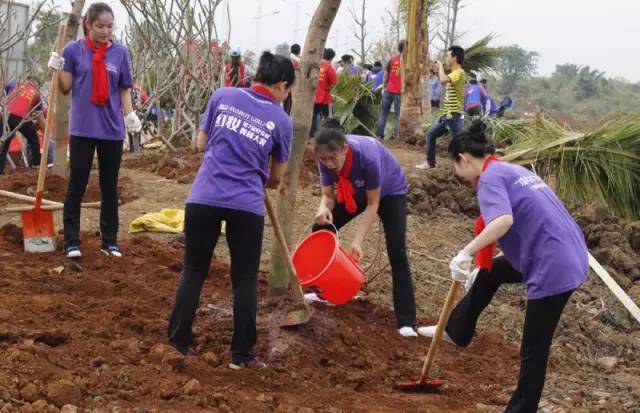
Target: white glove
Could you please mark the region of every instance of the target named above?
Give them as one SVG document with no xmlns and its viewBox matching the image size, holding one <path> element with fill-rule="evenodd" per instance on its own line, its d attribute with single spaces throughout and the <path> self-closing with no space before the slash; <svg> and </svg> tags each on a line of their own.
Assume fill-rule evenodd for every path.
<svg viewBox="0 0 640 413">
<path fill-rule="evenodd" d="M 467 294 L 472 287 L 480 270 L 479 268 L 476 268 L 472 271 L 471 271 L 465 283 L 464 288 L 465 294 Z"/>
<path fill-rule="evenodd" d="M 48 62 L 48 67 L 52 70 L 60 70 L 64 67 L 65 59 L 55 52 L 51 52 L 50 58 Z"/>
<path fill-rule="evenodd" d="M 140 120 L 134 110 L 125 117 L 125 122 L 128 133 L 129 132 L 137 133 L 141 131 L 142 127 L 141 121 Z"/>
<path fill-rule="evenodd" d="M 472 261 L 472 257 L 470 253 L 463 249 L 453 258 L 450 264 L 451 275 L 454 280 L 462 282 L 466 282 L 469 277 Z"/>
</svg>

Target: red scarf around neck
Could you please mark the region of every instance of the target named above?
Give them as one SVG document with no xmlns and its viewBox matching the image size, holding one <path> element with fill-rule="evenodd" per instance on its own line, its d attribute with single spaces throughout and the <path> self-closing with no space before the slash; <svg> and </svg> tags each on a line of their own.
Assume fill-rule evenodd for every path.
<svg viewBox="0 0 640 413">
<path fill-rule="evenodd" d="M 493 257 L 495 253 L 497 246 L 495 242 L 488 245 L 478 251 L 475 258 L 475 265 L 481 269 L 485 269 L 489 271 L 492 269 Z M 483 231 L 485 227 L 485 223 L 484 219 L 481 214 L 476 220 L 475 227 L 475 234 L 478 235 Z M 494 156 L 489 156 L 485 161 L 482 168 L 482 173 L 486 170 L 491 162 L 498 161 L 500 160 Z"/>
<path fill-rule="evenodd" d="M 96 105 L 101 106 L 105 106 L 109 99 L 109 83 L 105 60 L 108 43 L 104 43 L 100 47 L 96 47 L 89 37 L 85 37 L 85 43 L 89 49 L 93 51 L 92 66 L 92 88 L 91 101 Z"/>
<path fill-rule="evenodd" d="M 355 214 L 357 211 L 357 204 L 355 198 L 355 190 L 349 178 L 352 166 L 353 154 L 349 145 L 347 145 L 344 164 L 342 168 L 338 173 L 337 194 L 337 202 L 340 204 L 344 203 L 346 209 L 349 214 Z"/>
<path fill-rule="evenodd" d="M 254 92 L 258 93 L 272 100 L 276 100 L 274 96 L 269 89 L 263 86 L 255 84 L 254 83 L 251 87 L 251 88 Z"/>
</svg>

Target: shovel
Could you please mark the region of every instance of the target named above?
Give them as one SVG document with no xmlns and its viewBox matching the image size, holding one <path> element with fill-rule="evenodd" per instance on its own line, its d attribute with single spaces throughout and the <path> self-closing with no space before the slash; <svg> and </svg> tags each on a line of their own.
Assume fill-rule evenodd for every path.
<svg viewBox="0 0 640 413">
<path fill-rule="evenodd" d="M 294 297 L 299 307 L 288 312 L 280 323 L 280 327 L 287 327 L 305 324 L 308 322 L 312 314 L 312 310 L 305 301 L 303 291 L 296 275 L 296 271 L 292 261 L 287 243 L 278 220 L 271 200 L 267 192 L 265 190 L 265 205 L 273 227 L 281 252 L 282 257 L 286 264 L 288 270 L 290 282 Z"/>
<path fill-rule="evenodd" d="M 454 280 L 449 290 L 439 318 L 435 334 L 431 341 L 418 381 L 413 381 L 396 383 L 394 386 L 395 389 L 406 392 L 423 393 L 435 392 L 440 387 L 444 384 L 444 381 L 436 379 L 427 380 L 428 374 L 432 366 L 438 347 L 440 343 L 452 309 L 458 290 L 462 283 Z"/>
<path fill-rule="evenodd" d="M 34 209 L 21 212 L 24 244 L 24 248 L 26 252 L 51 252 L 55 250 L 55 234 L 52 211 L 42 209 L 43 195 L 45 176 L 48 164 L 48 153 L 49 141 L 53 126 L 56 96 L 58 91 L 58 85 L 59 71 L 55 70 L 52 75 L 51 82 L 52 87 L 48 99 L 48 105 L 49 115 L 46 121 L 41 161 L 38 176 Z M 61 54 L 63 50 L 66 27 L 64 24 L 60 24 L 58 30 L 56 41 L 56 53 Z"/>
</svg>

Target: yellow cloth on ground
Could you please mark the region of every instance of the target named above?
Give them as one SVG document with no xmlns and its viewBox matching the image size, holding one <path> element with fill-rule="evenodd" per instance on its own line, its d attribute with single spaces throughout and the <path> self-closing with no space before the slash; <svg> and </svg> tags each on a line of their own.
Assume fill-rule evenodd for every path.
<svg viewBox="0 0 640 413">
<path fill-rule="evenodd" d="M 149 213 L 135 219 L 130 223 L 128 233 L 135 233 L 148 231 L 151 232 L 178 233 L 182 233 L 184 229 L 184 224 L 185 214 L 183 209 L 163 209 L 159 212 Z"/>
</svg>

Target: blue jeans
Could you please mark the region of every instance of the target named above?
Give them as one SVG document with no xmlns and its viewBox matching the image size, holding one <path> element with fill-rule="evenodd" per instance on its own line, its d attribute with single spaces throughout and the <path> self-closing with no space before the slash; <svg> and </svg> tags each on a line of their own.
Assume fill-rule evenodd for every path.
<svg viewBox="0 0 640 413">
<path fill-rule="evenodd" d="M 427 145 L 427 161 L 433 166 L 435 166 L 436 154 L 436 138 L 449 132 L 455 138 L 462 130 L 464 126 L 464 120 L 460 113 L 454 113 L 451 118 L 440 117 L 432 126 L 426 135 Z"/>
<path fill-rule="evenodd" d="M 390 93 L 385 91 L 382 96 L 380 114 L 376 134 L 378 138 L 384 139 L 384 135 L 387 118 L 389 114 L 392 103 L 393 105 L 397 120 L 396 125 L 396 136 L 397 134 L 399 125 L 399 121 L 398 123 L 401 107 L 401 95 L 399 94 Z"/>
</svg>

